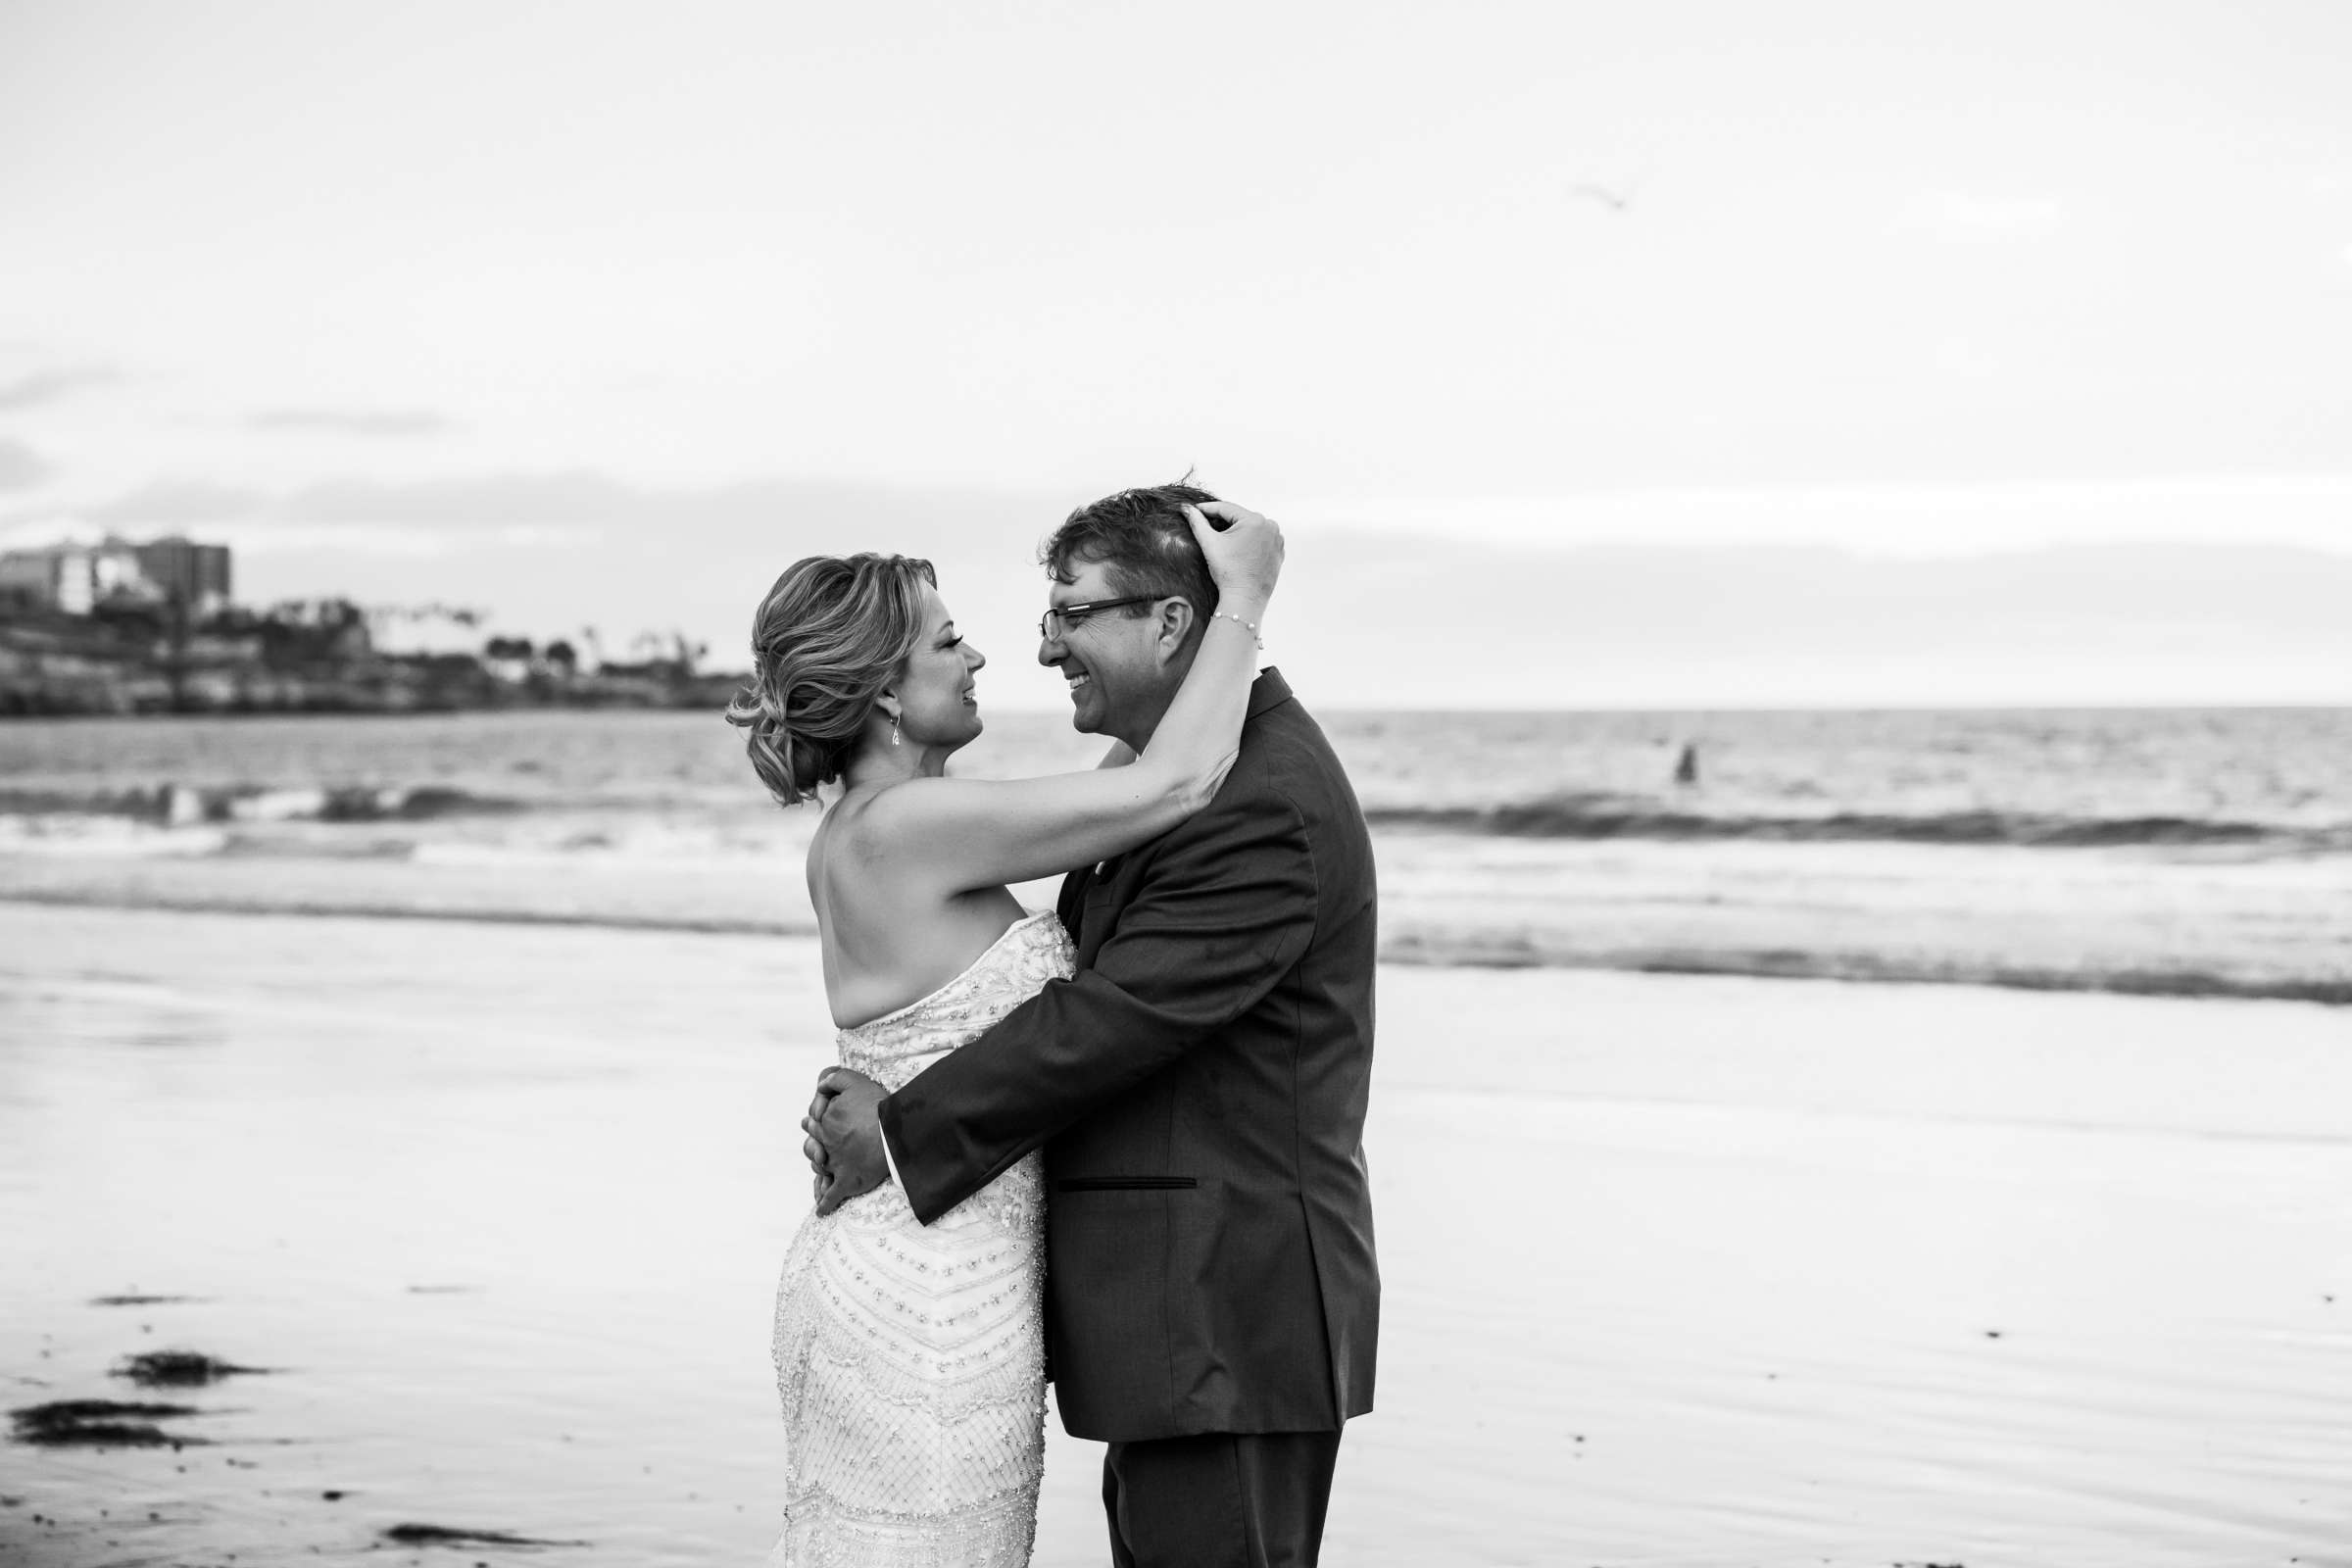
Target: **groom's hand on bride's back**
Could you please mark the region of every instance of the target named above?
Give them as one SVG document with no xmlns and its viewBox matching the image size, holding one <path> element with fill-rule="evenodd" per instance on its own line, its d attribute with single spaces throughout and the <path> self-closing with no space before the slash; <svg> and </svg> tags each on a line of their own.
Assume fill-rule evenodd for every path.
<svg viewBox="0 0 2352 1568">
<path fill-rule="evenodd" d="M 803 1151 L 816 1176 L 816 1212 L 827 1215 L 845 1202 L 884 1184 L 890 1175 L 876 1107 L 885 1093 L 879 1084 L 850 1068 L 834 1066 L 819 1075 L 817 1093 L 802 1125 L 807 1135 Z"/>
</svg>

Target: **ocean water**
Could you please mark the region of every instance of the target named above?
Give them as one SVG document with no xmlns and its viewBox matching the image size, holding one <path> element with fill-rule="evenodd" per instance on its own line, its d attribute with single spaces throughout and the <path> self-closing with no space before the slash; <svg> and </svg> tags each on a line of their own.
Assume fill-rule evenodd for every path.
<svg viewBox="0 0 2352 1568">
<path fill-rule="evenodd" d="M 1323 716 L 1376 829 L 1389 960 L 1826 976 L 2352 1002 L 2352 709 L 1958 711 L 1339 712 Z M 534 711 L 432 716 L 19 721 L 0 727 L 0 899 L 275 913 L 341 912 L 749 931 L 808 929 L 799 858 L 816 814 L 768 803 L 743 758 L 737 732 L 704 713 Z M 1002 714 L 955 765 L 977 777 L 1090 766 L 1099 746 L 1052 713 Z"/>
</svg>

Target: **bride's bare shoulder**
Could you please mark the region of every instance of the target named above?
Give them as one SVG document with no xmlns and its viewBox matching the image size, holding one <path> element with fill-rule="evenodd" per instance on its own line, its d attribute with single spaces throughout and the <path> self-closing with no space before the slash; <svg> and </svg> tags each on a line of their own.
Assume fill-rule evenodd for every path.
<svg viewBox="0 0 2352 1568">
<path fill-rule="evenodd" d="M 862 880 L 893 861 L 908 843 L 908 831 L 932 805 L 930 785 L 946 784 L 946 780 L 912 779 L 846 794 L 830 806 L 810 844 L 810 873 L 812 882 L 831 873 L 853 872 Z"/>
<path fill-rule="evenodd" d="M 884 858 L 906 842 L 907 832 L 944 811 L 954 809 L 957 799 L 972 795 L 968 781 L 919 776 L 846 795 L 829 809 L 826 832 L 832 844 L 829 853 L 862 862 Z"/>
</svg>

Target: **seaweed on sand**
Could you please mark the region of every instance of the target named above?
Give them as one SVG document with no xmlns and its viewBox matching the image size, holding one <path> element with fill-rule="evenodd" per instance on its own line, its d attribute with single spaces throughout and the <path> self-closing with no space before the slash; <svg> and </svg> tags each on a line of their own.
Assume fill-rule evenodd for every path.
<svg viewBox="0 0 2352 1568">
<path fill-rule="evenodd" d="M 56 1401 L 11 1411 L 15 1441 L 43 1446 L 148 1447 L 201 1444 L 204 1440 L 166 1433 L 154 1421 L 197 1414 L 192 1407 L 172 1404 L 84 1399 Z"/>
<path fill-rule="evenodd" d="M 406 1523 L 385 1528 L 379 1533 L 385 1541 L 398 1544 L 415 1545 L 495 1545 L 533 1547 L 586 1545 L 585 1542 L 550 1540 L 520 1536 L 505 1532 L 459 1529 L 426 1524 Z"/>
<path fill-rule="evenodd" d="M 130 1354 L 111 1370 L 114 1376 L 124 1378 L 142 1387 L 203 1387 L 231 1375 L 267 1373 L 268 1369 L 243 1366 L 195 1351 L 171 1349 Z"/>
</svg>

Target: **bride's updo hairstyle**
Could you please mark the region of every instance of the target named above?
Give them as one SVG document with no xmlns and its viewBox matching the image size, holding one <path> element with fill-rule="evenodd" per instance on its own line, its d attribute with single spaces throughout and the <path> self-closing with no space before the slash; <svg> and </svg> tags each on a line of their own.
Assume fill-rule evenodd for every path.
<svg viewBox="0 0 2352 1568">
<path fill-rule="evenodd" d="M 814 797 L 817 787 L 840 778 L 881 693 L 921 639 L 923 624 L 922 585 L 937 583 L 929 561 L 863 553 L 844 558 L 817 556 L 798 561 L 779 577 L 757 610 L 752 633 L 753 675 L 726 710 L 727 722 L 747 729 L 747 751 L 754 767 L 779 805 L 791 806 Z"/>
</svg>

